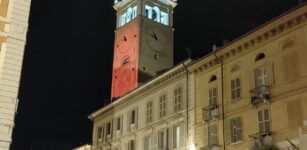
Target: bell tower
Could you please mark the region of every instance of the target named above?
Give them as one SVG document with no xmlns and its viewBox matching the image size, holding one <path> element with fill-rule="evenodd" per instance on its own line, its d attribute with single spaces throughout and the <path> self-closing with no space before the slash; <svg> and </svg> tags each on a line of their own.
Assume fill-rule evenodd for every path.
<svg viewBox="0 0 307 150">
<path fill-rule="evenodd" d="M 176 0 L 114 0 L 114 8 L 117 12 L 117 27 L 115 33 L 114 50 L 113 67 L 111 100 L 120 97 L 158 75 L 161 71 L 173 67 L 173 8 L 177 5 Z"/>
</svg>

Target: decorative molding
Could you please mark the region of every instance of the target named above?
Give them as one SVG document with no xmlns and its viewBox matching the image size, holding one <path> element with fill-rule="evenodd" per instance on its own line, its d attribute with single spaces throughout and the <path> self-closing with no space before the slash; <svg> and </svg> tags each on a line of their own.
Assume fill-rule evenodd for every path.
<svg viewBox="0 0 307 150">
<path fill-rule="evenodd" d="M 224 46 L 219 48 L 215 53 L 219 53 L 219 57 L 223 59 L 224 61 L 232 58 L 244 52 L 246 53 L 249 50 L 254 49 L 262 44 L 279 36 L 293 29 L 301 26 L 306 24 L 307 16 L 307 5 L 305 4 L 299 7 L 292 11 L 284 14 L 255 29 Z M 214 54 L 213 52 L 200 59 L 193 63 L 190 68 L 190 72 L 197 74 L 206 70 L 213 67 L 218 64 L 215 60 Z"/>
</svg>

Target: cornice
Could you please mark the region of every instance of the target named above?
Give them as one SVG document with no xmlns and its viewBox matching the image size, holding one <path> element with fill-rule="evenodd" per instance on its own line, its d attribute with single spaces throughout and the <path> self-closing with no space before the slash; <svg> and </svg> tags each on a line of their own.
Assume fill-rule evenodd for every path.
<svg viewBox="0 0 307 150">
<path fill-rule="evenodd" d="M 137 88 L 123 96 L 115 100 L 115 101 L 108 105 L 91 114 L 88 118 L 92 119 L 99 116 L 100 114 L 109 112 L 110 111 L 117 107 L 119 107 L 122 105 L 135 100 L 136 98 L 140 97 L 147 92 L 151 90 L 161 86 L 163 84 L 167 83 L 171 80 L 181 75 L 187 70 L 185 69 L 191 62 L 190 58 L 182 63 L 176 66 L 170 70 L 157 77 L 153 79 L 147 83 Z"/>
<path fill-rule="evenodd" d="M 284 34 L 292 30 L 300 27 L 306 25 L 307 15 L 307 2 L 297 7 L 264 24 L 233 41 L 219 48 L 214 52 L 212 52 L 197 60 L 192 64 L 190 65 L 189 70 L 192 73 L 198 74 L 199 73 L 209 69 L 220 63 L 220 61 L 213 55 L 215 55 L 220 59 L 224 61 L 231 59 L 240 54 L 250 52 L 250 50 L 255 49 L 269 41 L 275 39 Z"/>
</svg>

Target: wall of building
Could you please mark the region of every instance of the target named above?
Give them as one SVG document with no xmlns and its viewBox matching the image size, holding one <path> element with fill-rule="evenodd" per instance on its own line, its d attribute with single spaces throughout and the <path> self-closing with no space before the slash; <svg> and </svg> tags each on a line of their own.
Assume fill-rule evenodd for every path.
<svg viewBox="0 0 307 150">
<path fill-rule="evenodd" d="M 8 150 L 11 142 L 12 131 L 14 127 L 14 119 L 17 108 L 18 102 L 17 98 L 21 71 L 24 49 L 26 42 L 26 35 L 28 26 L 28 22 L 30 6 L 30 0 L 1 0 L 0 3 L 0 150 Z"/>
<path fill-rule="evenodd" d="M 143 93 L 135 98 L 131 99 L 126 99 L 125 102 L 106 111 L 100 114 L 94 118 L 93 139 L 93 148 L 94 150 L 102 148 L 119 148 L 125 149 L 127 148 L 127 144 L 130 140 L 134 140 L 135 149 L 144 149 L 144 137 L 149 135 L 153 136 L 152 137 L 151 149 L 158 149 L 158 132 L 162 130 L 168 129 L 169 135 L 168 140 L 169 147 L 172 147 L 173 145 L 172 133 L 174 125 L 181 125 L 183 129 L 180 132 L 182 131 L 184 138 L 183 144 L 181 148 L 186 148 L 188 144 L 187 143 L 191 144 L 192 137 L 188 139 L 188 135 L 193 135 L 188 132 L 194 131 L 193 126 L 189 126 L 189 130 L 187 131 L 187 111 L 186 105 L 187 101 L 187 82 L 186 73 L 182 72 L 180 75 L 170 79 L 169 81 L 163 82 L 159 85 L 158 85 L 153 89 L 147 90 Z M 114 128 L 112 130 L 112 140 L 109 142 L 102 142 L 98 141 L 98 134 L 102 132 L 98 132 L 98 128 L 103 126 L 107 122 L 114 122 L 113 127 L 117 126 L 116 125 L 115 118 L 122 116 L 123 120 L 123 126 L 121 134 L 117 136 Z M 174 107 L 174 90 L 179 87 L 183 88 L 182 89 L 182 94 L 181 98 L 182 102 L 182 110 L 175 112 Z M 137 129 L 129 129 L 128 120 L 130 111 L 137 108 L 138 113 L 137 118 Z M 166 116 L 161 119 L 159 116 L 159 97 L 165 94 L 167 95 L 166 102 Z M 146 113 L 147 109 L 146 105 L 149 101 L 153 101 L 153 121 L 150 123 L 146 123 Z M 188 119 L 193 123 L 193 117 Z M 191 107 L 190 112 L 193 104 L 189 104 Z"/>
<path fill-rule="evenodd" d="M 195 135 L 197 148 L 203 148 L 208 146 L 208 126 L 216 124 L 218 129 L 217 133 L 218 137 L 218 147 L 222 150 L 225 143 L 225 149 L 244 149 L 251 148 L 253 135 L 259 137 L 259 129 L 258 112 L 265 109 L 269 109 L 270 125 L 270 133 L 266 133 L 272 136 L 273 143 L 280 143 L 287 142 L 287 139 L 299 146 L 299 134 L 298 129 L 303 126 L 303 121 L 307 119 L 306 103 L 307 79 L 306 59 L 307 55 L 307 41 L 306 6 L 305 6 L 262 27 L 250 34 L 224 47 L 217 52 L 217 56 L 222 56 L 224 65 L 223 74 L 223 89 L 224 105 L 222 105 L 222 87 L 221 64 L 216 60 L 214 55 L 208 56 L 191 67 L 191 72 L 195 74 L 195 94 L 196 112 Z M 254 105 L 251 102 L 252 93 L 250 91 L 257 87 L 255 84 L 255 70 L 264 66 L 267 66 L 267 84 L 269 88 L 270 98 L 265 102 Z M 216 86 L 218 90 L 218 102 L 219 118 L 208 123 L 203 120 L 203 108 L 209 105 L 209 89 Z M 242 139 L 235 142 L 231 141 L 231 129 L 230 120 L 237 117 L 241 118 Z M 231 98 L 231 79 L 240 78 L 240 97 L 233 100 Z M 254 60 L 262 52 L 266 57 L 257 61 Z M 212 75 L 216 75 L 217 81 L 209 82 Z M 222 106 L 224 106 L 224 128 L 223 125 Z M 288 147 L 279 145 L 282 149 Z"/>
</svg>

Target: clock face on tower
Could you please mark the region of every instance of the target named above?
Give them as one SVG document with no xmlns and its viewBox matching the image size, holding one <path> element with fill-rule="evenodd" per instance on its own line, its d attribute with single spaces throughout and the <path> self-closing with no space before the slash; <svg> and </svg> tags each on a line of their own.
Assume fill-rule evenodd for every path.
<svg viewBox="0 0 307 150">
<path fill-rule="evenodd" d="M 139 38 L 139 34 L 137 21 L 133 21 L 128 24 L 124 26 L 116 31 L 114 50 L 113 68 L 112 85 L 112 98 L 120 97 L 121 96 L 132 90 L 137 86 L 138 64 L 138 58 Z"/>
<path fill-rule="evenodd" d="M 152 50 L 158 52 L 160 52 L 166 49 L 166 46 L 167 42 L 165 34 L 160 30 L 162 29 L 156 28 L 147 28 L 145 35 L 146 40 L 147 44 L 150 48 Z"/>
</svg>

